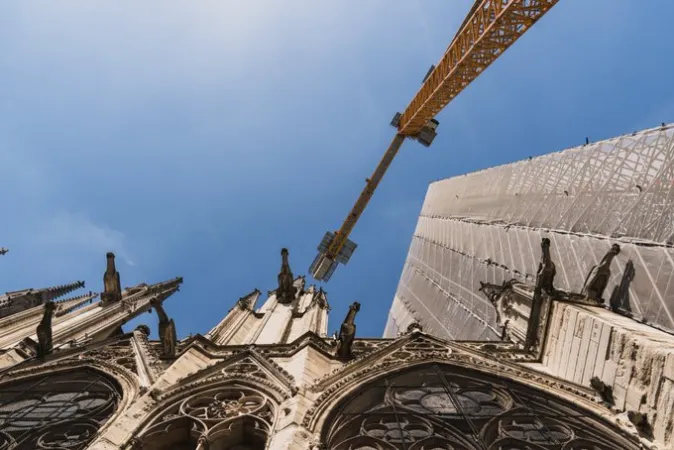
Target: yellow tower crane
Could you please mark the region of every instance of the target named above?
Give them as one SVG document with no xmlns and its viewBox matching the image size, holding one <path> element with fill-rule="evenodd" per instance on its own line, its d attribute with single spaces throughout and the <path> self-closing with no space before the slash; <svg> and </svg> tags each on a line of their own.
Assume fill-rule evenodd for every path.
<svg viewBox="0 0 674 450">
<path fill-rule="evenodd" d="M 434 118 L 443 108 L 558 2 L 558 0 L 476 0 L 461 26 L 437 66 L 432 66 L 428 72 L 421 87 L 403 113 L 396 113 L 391 123 L 397 129 L 397 133 L 370 178 L 366 179 L 366 185 L 338 231 L 326 233 L 318 247 L 319 252 L 309 269 L 311 274 L 316 280 L 328 282 L 338 264 L 347 264 L 357 245 L 349 240 L 349 236 L 406 137 L 414 139 L 429 147 L 435 137 L 438 123 Z"/>
</svg>

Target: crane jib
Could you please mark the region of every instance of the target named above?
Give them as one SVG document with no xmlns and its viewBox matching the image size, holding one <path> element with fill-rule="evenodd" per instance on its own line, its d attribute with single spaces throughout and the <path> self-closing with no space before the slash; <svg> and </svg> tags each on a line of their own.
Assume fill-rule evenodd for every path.
<svg viewBox="0 0 674 450">
<path fill-rule="evenodd" d="M 319 252 L 309 270 L 316 280 L 328 281 L 338 264 L 346 264 L 357 246 L 348 238 L 406 137 L 414 139 L 429 147 L 435 137 L 438 122 L 433 118 L 535 23 L 560 0 L 476 0 L 439 63 L 427 73 L 422 86 L 403 113 L 397 113 L 391 123 L 399 130 L 339 230 L 333 233 L 327 232 L 318 248 Z"/>
</svg>

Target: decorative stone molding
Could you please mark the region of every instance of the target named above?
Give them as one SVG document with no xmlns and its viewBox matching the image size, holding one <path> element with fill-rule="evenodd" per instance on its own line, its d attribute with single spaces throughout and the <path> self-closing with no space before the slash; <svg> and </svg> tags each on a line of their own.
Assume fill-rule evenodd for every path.
<svg viewBox="0 0 674 450">
<path fill-rule="evenodd" d="M 134 353 L 129 341 L 127 340 L 117 343 L 113 343 L 95 348 L 82 353 L 77 357 L 80 359 L 94 358 L 99 360 L 116 364 L 123 367 L 137 375 L 137 368 Z"/>
<path fill-rule="evenodd" d="M 590 390 L 552 378 L 510 362 L 492 360 L 482 355 L 469 353 L 466 349 L 420 333 L 416 333 L 399 339 L 388 347 L 367 357 L 336 370 L 313 385 L 310 389 L 314 392 L 321 392 L 303 419 L 302 425 L 311 431 L 316 433 L 318 421 L 324 419 L 324 413 L 339 402 L 347 393 L 385 374 L 422 364 L 434 363 L 454 365 L 506 377 L 550 392 L 559 397 L 570 399 L 600 414 L 607 415 L 607 410 L 601 406 L 601 399 Z"/>
<path fill-rule="evenodd" d="M 161 343 L 149 341 L 148 336 L 142 334 L 138 336 L 138 342 L 143 354 L 142 356 L 145 360 L 148 366 L 152 379 L 155 380 L 159 378 L 169 364 L 165 361 L 161 359 L 160 344 Z"/>
<path fill-rule="evenodd" d="M 98 431 L 98 435 L 103 435 L 107 429 L 113 425 L 117 419 L 126 412 L 131 404 L 140 395 L 140 388 L 137 376 L 121 365 L 95 358 L 77 358 L 73 357 L 25 368 L 19 368 L 6 372 L 0 379 L 0 391 L 3 383 L 12 383 L 35 377 L 62 372 L 67 372 L 82 369 L 87 369 L 99 371 L 117 381 L 121 387 L 122 397 L 119 402 L 117 410 Z"/>
<path fill-rule="evenodd" d="M 289 398 L 296 393 L 297 389 L 291 376 L 284 370 L 280 371 L 276 370 L 277 365 L 257 354 L 249 350 L 246 354 L 236 355 L 229 360 L 211 367 L 190 377 L 195 381 L 189 381 L 188 377 L 180 385 L 163 393 L 157 393 L 156 401 L 162 402 L 173 397 L 179 396 L 183 393 L 206 387 L 211 384 L 219 384 L 225 382 L 241 381 L 245 383 L 250 383 L 263 389 L 268 390 L 277 394 L 279 403 Z M 272 374 L 273 378 L 265 375 Z M 195 376 L 201 379 L 194 380 Z"/>
</svg>

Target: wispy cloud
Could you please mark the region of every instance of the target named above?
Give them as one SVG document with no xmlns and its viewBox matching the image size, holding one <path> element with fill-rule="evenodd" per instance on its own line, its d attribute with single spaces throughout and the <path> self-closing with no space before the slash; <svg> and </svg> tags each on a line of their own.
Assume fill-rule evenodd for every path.
<svg viewBox="0 0 674 450">
<path fill-rule="evenodd" d="M 41 222 L 33 232 L 34 244 L 44 249 L 56 250 L 61 254 L 71 254 L 86 253 L 100 257 L 106 252 L 111 251 L 128 266 L 135 266 L 134 261 L 130 258 L 125 246 L 125 238 L 124 234 L 116 230 L 111 229 L 104 225 L 95 224 L 85 214 L 77 213 L 62 212 Z"/>
</svg>

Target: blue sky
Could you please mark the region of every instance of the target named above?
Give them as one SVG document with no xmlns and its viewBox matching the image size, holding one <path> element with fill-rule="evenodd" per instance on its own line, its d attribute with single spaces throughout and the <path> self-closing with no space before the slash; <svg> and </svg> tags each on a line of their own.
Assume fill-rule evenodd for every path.
<svg viewBox="0 0 674 450">
<path fill-rule="evenodd" d="M 183 289 L 165 304 L 177 323 L 179 336 L 207 331 L 248 291 L 274 289 L 283 246 L 288 247 L 294 273 L 305 274 L 324 231 L 338 228 L 393 135 L 389 119 L 408 104 L 430 64 L 437 63 L 472 2 L 379 0 L 350 1 L 268 0 L 181 2 L 87 1 L 39 2 L 25 1 L 0 4 L 0 245 L 11 249 L 0 261 L 0 291 L 86 280 L 88 289 L 101 290 L 106 251 L 116 252 L 123 286 L 184 276 Z M 337 329 L 350 303 L 359 300 L 358 335 L 380 337 L 429 181 L 582 144 L 586 136 L 596 140 L 674 121 L 674 61 L 672 57 L 674 3 L 669 0 L 563 0 L 439 115 L 439 135 L 431 149 L 407 141 L 351 238 L 360 245 L 349 265 L 340 268 L 326 288 L 332 306 L 330 331 Z M 156 331 L 156 317 L 144 315 L 130 325 L 147 322 Z"/>
</svg>

